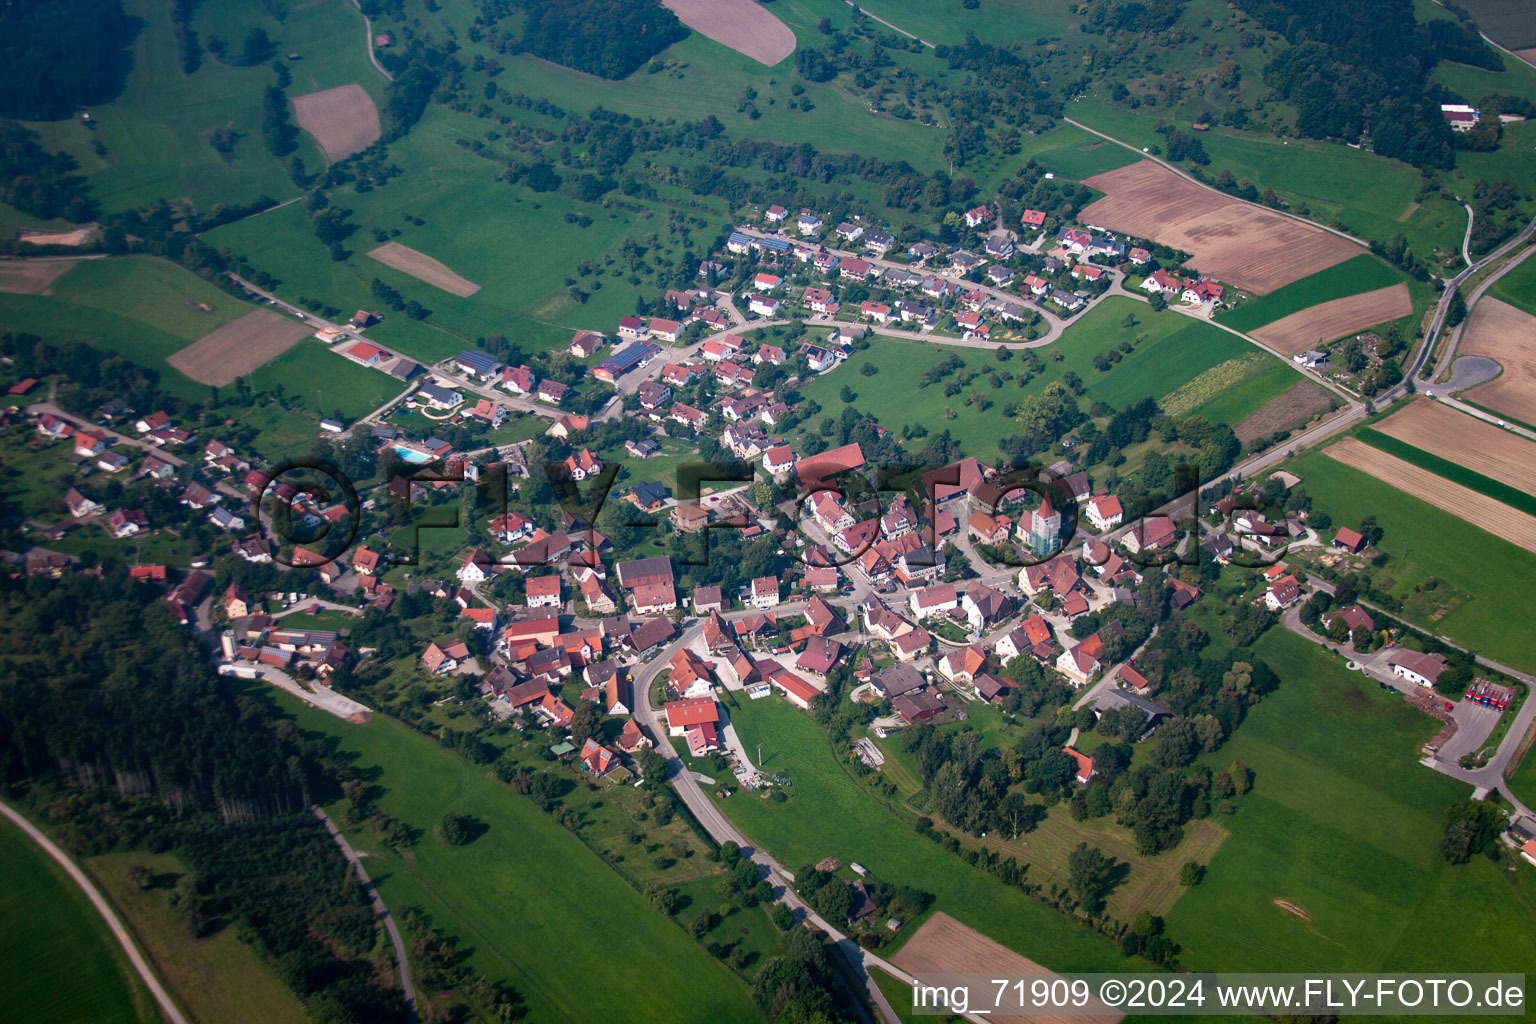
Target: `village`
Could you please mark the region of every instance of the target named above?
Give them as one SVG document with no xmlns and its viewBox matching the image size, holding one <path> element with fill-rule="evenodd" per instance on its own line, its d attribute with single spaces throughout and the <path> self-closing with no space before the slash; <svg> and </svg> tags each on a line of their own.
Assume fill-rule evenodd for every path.
<svg viewBox="0 0 1536 1024">
<path fill-rule="evenodd" d="M 309 681 L 307 697 L 347 717 L 367 712 L 357 700 L 326 696 L 329 676 L 371 656 L 340 629 L 285 628 L 279 619 L 311 598 L 346 618 L 390 611 L 402 589 L 448 604 L 460 630 L 425 639 L 418 658 L 425 678 L 469 678 L 495 718 L 565 734 L 584 703 L 628 720 L 613 743 L 555 744 L 595 777 L 632 772 L 641 749 L 699 759 L 723 753 L 743 788 L 765 785 L 716 694 L 777 695 L 807 711 L 837 670 L 851 671 L 879 732 L 964 718 L 974 702 L 1016 709 L 1018 666 L 1030 661 L 1080 708 L 1136 708 L 1150 733 L 1171 713 L 1135 663 L 1146 629 L 1128 645 L 1116 608 L 1133 609 L 1149 585 L 1179 611 L 1202 597 L 1199 564 L 1266 565 L 1248 599 L 1299 632 L 1298 608 L 1332 584 L 1274 560 L 1289 550 L 1362 556 L 1370 542 L 1349 526 L 1323 536 L 1284 495 L 1300 481 L 1212 493 L 1204 521 L 1163 510 L 1130 519 L 1120 499 L 1062 458 L 1027 485 L 970 457 L 928 474 L 910 494 L 869 493 L 861 445 L 798 451 L 779 432 L 799 419 L 777 391 L 836 369 L 873 333 L 971 348 L 1049 345 L 1084 308 L 1125 288 L 1205 317 L 1223 305 L 1224 285 L 1177 271 L 1179 253 L 1088 225 L 1054 224 L 1043 211 L 1025 210 L 1014 232 L 986 205 L 950 217 L 972 248 L 917 243 L 896 254 L 893 234 L 855 220 L 828 225 L 815 213 L 766 204 L 758 226 L 739 225 L 698 269 L 699 286 L 663 296 L 671 317 L 625 317 L 609 332 L 575 331 L 561 379 L 541 377 L 530 362 L 471 348 L 428 369 L 365 338 L 382 315 L 361 309 L 344 325 L 309 319 L 317 339 L 351 362 L 386 373 L 406 385 L 401 395 L 358 423 L 321 419 L 321 433 L 377 462 L 381 479 L 361 502 L 346 502 L 317 478 L 273 479 L 259 458 L 177 426 L 163 411 L 141 416 L 117 401 L 88 422 L 44 401 L 25 410 L 37 437 L 67 450 L 80 482 L 62 496 L 69 518 L 43 532 L 44 542 L 96 521 L 116 541 L 154 532 L 171 503 L 159 497 L 156 514 L 86 496 L 102 478 L 133 477 L 212 525 L 243 564 L 305 573 L 267 599 L 233 579 L 215 593 L 207 556 L 184 567 L 135 564 L 133 577 L 163 588 L 178 621 L 206 630 L 233 672 Z M 680 438 L 697 456 L 707 446 L 753 468 L 737 486 L 684 495 L 658 481 L 627 484 L 614 493 L 660 530 L 709 542 L 724 529 L 777 551 L 770 574 L 685 589 L 669 555 L 626 559 L 591 514 L 507 506 L 485 522 L 483 540 L 458 553 L 453 583 L 399 574 L 404 555 L 381 527 L 384 511 L 440 504 L 456 487 L 510 481 L 513 493 L 547 467 L 528 465 L 530 439 L 494 441 L 533 417 L 550 452 L 570 453 L 546 466 L 569 482 L 612 480 L 615 470 L 584 441 L 600 423 L 622 426 L 624 460 L 641 465 Z M 1309 618 L 1325 639 L 1381 652 L 1361 668 L 1431 691 L 1447 662 L 1379 632 L 1358 604 Z M 1494 727 L 1489 717 L 1420 695 L 1425 710 L 1463 731 L 1453 750 L 1470 754 Z M 7 557 L 30 573 L 63 574 L 77 561 L 42 547 Z M 1482 678 L 1468 681 L 1467 708 L 1503 710 L 1512 692 Z M 789 348 L 751 335 L 792 322 L 825 329 Z M 424 432 L 415 421 L 471 429 L 488 442 L 465 448 Z M 353 548 L 295 542 L 294 526 L 317 535 L 352 522 Z M 714 288 L 729 258 L 748 261 L 739 295 Z M 1094 761 L 1068 746 L 1086 784 Z M 238 281 L 258 300 L 283 305 L 253 285 Z M 37 384 L 24 380 L 10 394 L 25 397 Z"/>
</svg>

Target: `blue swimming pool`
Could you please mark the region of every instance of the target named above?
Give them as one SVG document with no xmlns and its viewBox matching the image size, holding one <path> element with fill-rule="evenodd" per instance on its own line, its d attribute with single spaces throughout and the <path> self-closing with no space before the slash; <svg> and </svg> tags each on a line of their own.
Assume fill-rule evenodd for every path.
<svg viewBox="0 0 1536 1024">
<path fill-rule="evenodd" d="M 423 464 L 432 460 L 430 454 L 415 449 L 400 445 L 395 445 L 391 448 L 402 460 L 415 464 Z"/>
</svg>

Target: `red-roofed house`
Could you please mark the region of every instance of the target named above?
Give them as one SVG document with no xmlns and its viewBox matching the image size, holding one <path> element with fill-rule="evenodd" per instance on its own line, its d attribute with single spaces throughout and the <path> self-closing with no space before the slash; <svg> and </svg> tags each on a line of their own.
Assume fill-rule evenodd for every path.
<svg viewBox="0 0 1536 1024">
<path fill-rule="evenodd" d="M 1064 751 L 1073 758 L 1076 764 L 1075 780 L 1080 784 L 1085 785 L 1094 774 L 1094 763 L 1092 759 L 1070 747 L 1063 747 Z"/>
</svg>

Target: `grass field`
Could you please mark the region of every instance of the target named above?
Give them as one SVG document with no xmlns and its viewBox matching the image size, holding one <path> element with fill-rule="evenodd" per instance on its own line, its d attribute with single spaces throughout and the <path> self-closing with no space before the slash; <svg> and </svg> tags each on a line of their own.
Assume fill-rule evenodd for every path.
<svg viewBox="0 0 1536 1024">
<path fill-rule="evenodd" d="M 1376 430 L 1368 428 L 1359 432 L 1357 436 L 1370 445 L 1440 476 L 1532 515 L 1536 515 L 1536 497 L 1524 491 Z"/>
<path fill-rule="evenodd" d="M 1522 309 L 1536 316 L 1536 257 L 1530 257 L 1497 281 L 1491 286 L 1488 293 Z"/>
<path fill-rule="evenodd" d="M 1190 415 L 1202 416 L 1212 423 L 1226 423 L 1235 427 L 1247 416 L 1298 383 L 1296 370 L 1271 357 L 1266 359 L 1268 365 L 1258 372 L 1226 388 L 1207 401 L 1191 410 Z"/>
<path fill-rule="evenodd" d="M 913 831 L 909 824 L 852 781 L 834 757 L 825 731 L 784 700 L 743 701 L 731 716 L 744 744 L 753 749 L 762 742 L 764 770 L 785 774 L 792 780 L 791 797 L 785 804 L 765 801 L 743 792 L 718 802 L 721 808 L 751 840 L 758 841 L 791 869 L 830 856 L 861 862 L 880 878 L 914 886 L 936 895 L 935 906 L 1015 950 L 1057 971 L 1107 970 L 1122 962 L 1112 943 L 1074 925 L 1059 914 L 975 868 Z M 911 934 L 913 922 L 909 922 L 902 935 Z"/>
<path fill-rule="evenodd" d="M 459 935 L 475 970 L 511 981 L 527 1001 L 531 1022 L 604 1017 L 683 1021 L 754 1020 L 758 1017 L 744 986 L 553 819 L 478 768 L 392 719 L 379 715 L 365 727 L 350 726 L 272 689 L 263 693 L 307 730 L 327 736 L 385 791 L 378 803 L 386 812 L 426 831 L 422 842 L 402 857 L 352 828 L 349 838 L 370 851 L 369 868 L 387 904 L 422 906 L 445 931 Z M 488 826 L 488 832 L 463 847 L 450 848 L 434 836 L 436 823 L 449 810 L 472 816 Z"/>
<path fill-rule="evenodd" d="M 1498 661 L 1528 670 L 1536 669 L 1536 657 L 1522 631 L 1509 629 L 1509 623 L 1536 620 L 1536 595 L 1527 584 L 1536 571 L 1536 555 L 1469 525 L 1418 497 L 1407 495 L 1317 452 L 1298 458 L 1284 467 L 1300 476 L 1315 508 L 1327 511 L 1336 524 L 1356 526 L 1365 515 L 1375 515 L 1385 535 L 1378 549 L 1390 558 L 1376 585 L 1404 599 L 1432 576 L 1467 594 L 1468 598 L 1438 621 L 1418 623 Z"/>
<path fill-rule="evenodd" d="M 171 368 L 165 359 L 218 326 L 249 312 L 252 308 L 181 267 L 153 257 L 81 261 L 75 268 L 53 283 L 51 296 L 0 294 L 0 322 L 8 329 L 34 333 L 48 341 L 78 340 L 97 347 L 114 349 L 131 359 L 160 373 L 162 387 L 168 392 L 193 400 L 206 399 L 209 389 Z M 194 303 L 211 305 L 211 313 L 197 309 Z"/>
<path fill-rule="evenodd" d="M 0 992 L 9 1018 L 36 1024 L 134 1024 L 158 1022 L 162 1019 L 94 908 L 73 882 L 27 837 L 8 820 L 0 822 L 0 876 L 7 881 L 0 893 L 0 918 L 6 925 L 0 932 Z"/>
<path fill-rule="evenodd" d="M 1161 397 L 1215 365 L 1259 350 L 1237 337 L 1208 324 L 1172 312 L 1152 313 L 1143 302 L 1112 296 L 1075 320 L 1056 343 L 1038 352 L 1045 360 L 1043 370 L 1021 389 L 1014 381 L 993 389 L 989 376 L 994 372 L 1020 371 L 1019 357 L 999 364 L 990 351 L 954 348 L 875 336 L 867 349 L 854 353 L 841 369 L 815 378 L 802 393 L 822 405 L 823 415 L 840 416 L 843 405 L 838 394 L 845 383 L 857 395 L 853 405 L 899 433 L 902 427 L 923 424 L 932 433 L 947 429 L 977 458 L 991 459 L 999 439 L 1017 431 L 1017 423 L 1001 415 L 1001 408 L 1075 371 L 1086 385 L 1078 404 L 1085 409 L 1099 399 L 1118 409 L 1147 397 Z M 1262 386 L 1245 388 L 1219 408 L 1235 423 L 1296 379 L 1294 371 L 1273 359 Z M 919 388 L 915 379 L 953 354 L 966 365 L 945 382 L 979 374 L 958 395 L 945 396 L 943 383 Z M 1140 335 L 1144 340 L 1105 373 L 1094 368 L 1092 358 Z M 881 369 L 872 377 L 858 371 L 868 361 Z M 1135 316 L 1135 327 L 1122 326 L 1127 314 Z M 974 391 L 982 396 L 985 406 L 969 400 Z M 1063 354 L 1060 362 L 1048 358 L 1056 350 Z"/>
<path fill-rule="evenodd" d="M 1296 281 L 1264 296 L 1252 299 L 1232 310 L 1218 315 L 1217 320 L 1227 326 L 1246 332 L 1320 303 L 1389 286 L 1404 280 L 1405 276 L 1374 255 L 1362 254 Z"/>
<path fill-rule="evenodd" d="M 62 149 L 76 158 L 105 210 L 114 211 L 184 196 L 205 211 L 215 202 L 246 203 L 264 194 L 281 199 L 298 193 L 282 162 L 268 151 L 261 138 L 262 92 L 276 78 L 267 63 L 251 67 L 226 66 L 205 51 L 199 69 L 187 76 L 181 70 L 167 4 L 143 0 L 125 0 L 125 11 L 145 24 L 132 47 L 133 67 L 122 95 L 109 104 L 89 109 L 97 127 L 87 130 L 77 119 L 32 125 L 48 150 Z M 197 5 L 192 26 L 206 42 L 209 32 L 224 39 L 237 54 L 247 30 L 261 26 L 276 43 L 276 53 L 300 52 L 301 60 L 288 62 L 292 76 L 290 96 L 357 81 L 381 100 L 384 78 L 368 64 L 361 13 L 347 0 L 330 0 L 290 5 L 281 24 L 268 12 L 279 5 L 246 4 L 235 0 L 209 0 Z M 311 173 L 325 166 L 324 156 L 308 135 L 301 136 L 297 153 Z M 228 126 L 240 135 L 229 160 L 212 148 L 209 133 Z M 105 147 L 105 157 L 93 150 L 97 140 Z"/>
<path fill-rule="evenodd" d="M 1442 969 L 1512 970 L 1536 956 L 1531 877 L 1511 876 L 1484 859 L 1453 868 L 1440 861 L 1438 846 L 1446 806 L 1467 796 L 1467 786 L 1418 765 L 1418 748 L 1438 727 L 1435 721 L 1343 669 L 1342 664 L 1285 629 L 1274 628 L 1254 648 L 1283 680 L 1278 690 L 1265 698 L 1213 760 L 1214 767 L 1239 759 L 1255 771 L 1255 785 L 1228 824 L 1232 834 L 1211 864 L 1205 883 L 1190 890 L 1169 916 L 1169 931 L 1184 947 L 1183 962 L 1195 970 L 1413 970 L 1436 964 Z M 1277 899 L 1297 905 L 1311 918 L 1305 921 L 1274 904 Z"/>
<path fill-rule="evenodd" d="M 1079 180 L 1122 167 L 1138 161 L 1137 155 L 1126 148 L 1096 137 L 1088 136 L 1093 141 L 1046 150 L 1034 156 L 1035 161 L 1045 170 L 1063 177 Z"/>
<path fill-rule="evenodd" d="M 1508 49 L 1518 49 L 1536 46 L 1536 26 L 1531 23 L 1529 6 L 1522 0 L 1467 0 L 1462 6 L 1473 15 L 1482 31 Z"/>
<path fill-rule="evenodd" d="M 1532 749 L 1528 749 L 1515 770 L 1506 777 L 1510 791 L 1529 806 L 1536 804 L 1536 744 L 1532 744 Z"/>
<path fill-rule="evenodd" d="M 577 265 L 588 258 L 600 262 L 630 236 L 653 250 L 659 244 L 644 241 L 651 232 L 670 240 L 665 215 L 608 209 L 555 194 L 538 195 L 493 181 L 495 165 L 453 144 L 460 137 L 479 138 L 485 123 L 434 105 L 409 136 L 391 149 L 391 157 L 405 173 L 381 188 L 344 200 L 363 229 L 345 242 L 353 256 L 337 263 L 314 236 L 307 215 L 299 204 L 207 233 L 209 244 L 230 246 L 284 282 L 279 291 L 287 298 L 316 295 L 344 308 L 376 306 L 369 284 L 377 277 L 433 311 L 427 324 L 396 314 L 369 331 L 371 335 L 426 363 L 461 351 L 467 339 L 501 333 L 531 351 L 565 345 L 577 327 L 610 332 L 620 318 L 633 312 L 636 292 L 624 273 L 613 277 L 607 271 L 578 278 L 578 287 L 588 295 L 585 303 L 571 297 L 567 278 L 577 279 Z M 365 255 L 378 244 L 371 231 L 401 231 L 396 241 L 437 259 L 481 287 L 468 298 L 450 294 Z M 589 216 L 588 228 L 566 222 L 566 214 Z M 495 204 L 496 216 L 486 217 L 487 203 Z"/>
<path fill-rule="evenodd" d="M 186 869 L 174 855 L 137 852 L 102 854 L 82 862 L 122 916 L 176 1001 L 201 1024 L 236 1024 L 247 1019 L 251 1007 L 260 1006 L 263 1020 L 272 1024 L 302 1024 L 307 1018 L 303 1005 L 261 960 L 255 949 L 239 940 L 233 928 L 225 928 L 206 938 L 192 939 L 186 924 L 169 903 L 176 879 L 186 874 Z M 127 879 L 127 870 L 136 864 L 149 868 L 157 883 L 153 889 L 141 890 Z"/>
</svg>

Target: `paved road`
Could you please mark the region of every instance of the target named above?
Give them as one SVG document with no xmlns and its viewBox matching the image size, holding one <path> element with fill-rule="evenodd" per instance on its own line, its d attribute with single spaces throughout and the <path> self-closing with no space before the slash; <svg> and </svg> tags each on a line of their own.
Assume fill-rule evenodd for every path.
<svg viewBox="0 0 1536 1024">
<path fill-rule="evenodd" d="M 417 1000 L 404 941 L 395 922 L 371 880 L 358 855 L 323 809 L 318 806 L 312 806 L 311 810 L 321 822 L 353 867 L 360 883 L 368 895 L 376 915 L 384 926 L 393 945 L 404 996 L 411 1019 L 415 1021 L 417 1012 Z"/>
<path fill-rule="evenodd" d="M 1437 305 L 1429 328 L 1411 366 L 1407 368 L 1403 382 L 1383 394 L 1380 399 L 1383 404 L 1406 392 L 1409 383 L 1424 370 L 1428 355 L 1433 350 L 1437 336 L 1442 329 L 1452 300 L 1456 291 L 1465 280 L 1525 242 L 1536 230 L 1535 218 L 1518 233 L 1485 257 L 1468 266 L 1445 284 L 1442 296 Z M 1471 303 L 1467 306 L 1469 315 Z"/>
<path fill-rule="evenodd" d="M 95 884 L 75 862 L 28 819 L 7 803 L 0 801 L 0 812 L 42 848 L 70 877 L 89 899 L 128 958 L 134 970 L 150 992 L 164 1017 L 173 1024 L 189 1024 L 189 1020 L 176 1005 L 142 953 L 130 932 Z"/>
<path fill-rule="evenodd" d="M 904 29 L 886 20 L 861 9 L 855 0 L 845 0 L 846 4 L 873 20 L 887 27 L 900 34 L 917 41 L 928 48 L 936 48 L 934 43 L 927 41 Z"/>
<path fill-rule="evenodd" d="M 822 918 L 796 896 L 790 887 L 795 876 L 765 851 L 755 845 L 724 816 L 701 789 L 694 775 L 686 771 L 668 739 L 667 730 L 657 711 L 650 703 L 650 686 L 675 651 L 689 645 L 702 634 L 702 623 L 690 628 L 677 640 L 638 671 L 633 678 L 634 719 L 654 738 L 657 750 L 666 759 L 671 782 L 688 808 L 717 842 L 732 841 L 742 848 L 742 852 L 764 868 L 771 885 L 782 892 L 781 900 L 792 908 L 803 912 L 808 923 L 826 932 L 864 982 L 869 996 L 889 1024 L 899 1024 L 900 1019 L 868 973 L 869 966 L 877 966 L 907 984 L 912 980 L 910 975 L 862 948 L 839 929 Z"/>
<path fill-rule="evenodd" d="M 143 439 L 130 436 L 103 426 L 62 410 L 53 401 L 44 401 L 27 406 L 25 412 L 30 415 L 35 416 L 47 413 L 66 421 L 79 428 L 105 433 L 112 441 L 113 445 L 122 444 L 134 447 L 151 454 L 157 458 L 179 468 L 187 464 L 184 460 Z"/>
<path fill-rule="evenodd" d="M 1426 380 L 1430 379 L 1439 380 L 1451 365 L 1473 309 L 1492 285 L 1513 270 L 1536 251 L 1535 245 L 1510 260 L 1477 286 L 1471 295 L 1466 297 L 1467 315 L 1466 319 L 1456 327 L 1450 336 L 1444 351 L 1437 361 L 1432 373 L 1425 373 Z M 1447 390 L 1457 390 L 1468 385 L 1457 385 L 1453 382 L 1447 386 Z"/>
</svg>

